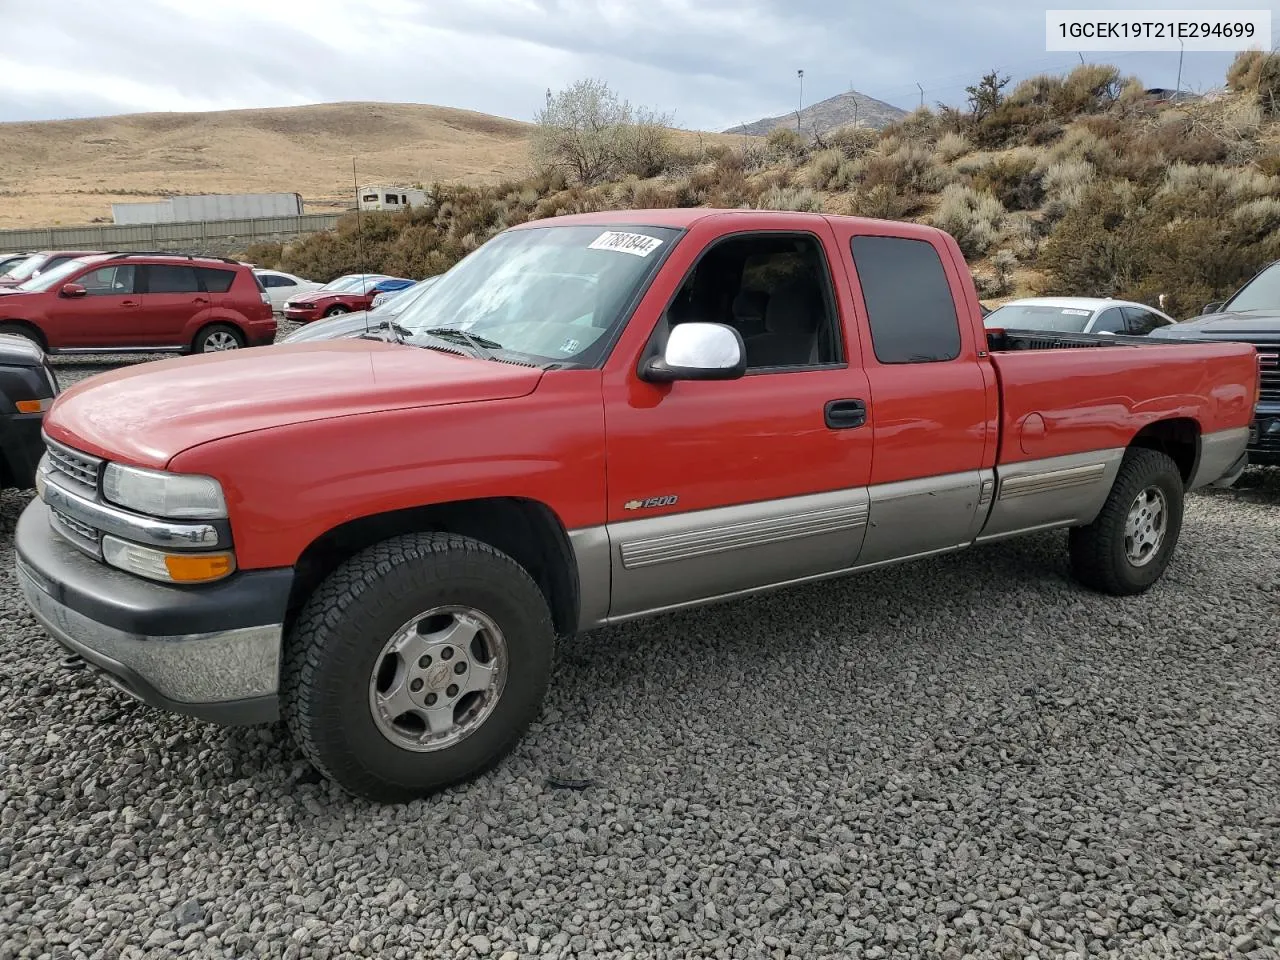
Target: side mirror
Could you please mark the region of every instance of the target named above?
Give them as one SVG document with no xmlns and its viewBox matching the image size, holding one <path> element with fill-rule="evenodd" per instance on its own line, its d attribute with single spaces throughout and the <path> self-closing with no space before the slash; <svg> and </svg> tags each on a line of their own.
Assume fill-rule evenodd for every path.
<svg viewBox="0 0 1280 960">
<path fill-rule="evenodd" d="M 663 354 L 646 362 L 640 372 L 641 379 L 651 382 L 670 382 L 678 380 L 726 380 L 741 378 L 746 372 L 745 346 L 740 333 L 724 324 L 701 322 L 688 322 L 677 325 L 671 329 Z"/>
<path fill-rule="evenodd" d="M 68 297 L 81 297 L 86 295 L 86 289 L 83 285 L 76 283 L 65 283 L 61 289 L 61 295 Z"/>
<path fill-rule="evenodd" d="M 1223 305 L 1222 301 L 1207 303 L 1200 314 L 1205 315 L 1219 312 Z"/>
</svg>

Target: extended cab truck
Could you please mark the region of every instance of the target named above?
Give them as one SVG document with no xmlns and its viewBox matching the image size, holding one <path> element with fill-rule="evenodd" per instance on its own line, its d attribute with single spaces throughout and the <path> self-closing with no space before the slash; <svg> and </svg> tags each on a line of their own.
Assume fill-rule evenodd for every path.
<svg viewBox="0 0 1280 960">
<path fill-rule="evenodd" d="M 569 216 L 512 227 L 479 248 L 372 338 L 332 340 L 173 360 L 109 372 L 65 391 L 48 414 L 40 491 L 16 527 L 17 575 L 32 610 L 53 636 L 145 702 L 225 723 L 271 721 L 280 713 L 314 765 L 353 793 L 399 801 L 466 779 L 499 760 L 534 718 L 548 680 L 555 637 L 647 615 L 948 551 L 1032 531 L 1067 527 L 1071 570 L 1087 586 L 1116 596 L 1144 591 L 1163 574 L 1180 533 L 1185 491 L 1238 476 L 1259 379 L 1253 348 L 1234 344 L 1150 344 L 1136 338 L 985 332 L 973 284 L 954 239 L 927 226 L 797 213 L 681 209 Z"/>
</svg>

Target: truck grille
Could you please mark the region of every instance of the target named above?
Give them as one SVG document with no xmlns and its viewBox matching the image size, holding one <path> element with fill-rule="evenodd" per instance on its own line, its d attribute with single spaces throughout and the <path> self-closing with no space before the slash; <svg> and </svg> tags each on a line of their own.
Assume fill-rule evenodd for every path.
<svg viewBox="0 0 1280 960">
<path fill-rule="evenodd" d="M 46 447 L 49 465 L 52 471 L 59 473 L 71 479 L 82 486 L 87 487 L 96 491 L 102 460 L 55 443 L 46 438 Z"/>
<path fill-rule="evenodd" d="M 72 518 L 57 510 L 51 510 L 54 517 L 71 532 L 88 541 L 97 543 L 100 535 L 99 531 L 88 525 Z"/>
<path fill-rule="evenodd" d="M 1258 359 L 1260 370 L 1261 390 L 1260 399 L 1265 402 L 1280 402 L 1280 352 L 1258 352 Z"/>
</svg>

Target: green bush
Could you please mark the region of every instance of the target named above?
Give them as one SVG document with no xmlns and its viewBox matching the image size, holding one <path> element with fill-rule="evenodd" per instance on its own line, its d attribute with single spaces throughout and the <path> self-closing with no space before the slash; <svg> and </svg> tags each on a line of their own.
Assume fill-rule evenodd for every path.
<svg viewBox="0 0 1280 960">
<path fill-rule="evenodd" d="M 803 187 L 782 187 L 774 186 L 760 196 L 757 202 L 757 209 L 790 211 L 821 212 L 822 208 L 820 200 L 811 189 Z"/>
<path fill-rule="evenodd" d="M 1045 195 L 1043 183 L 1045 171 L 1038 167 L 1039 158 L 1033 151 L 1023 148 L 1000 158 L 983 168 L 972 177 L 971 185 L 979 191 L 991 192 L 1008 210 L 1032 210 L 1039 207 Z"/>
<path fill-rule="evenodd" d="M 778 127 L 771 131 L 766 138 L 766 149 L 769 156 L 776 160 L 784 159 L 803 160 L 808 152 L 808 145 L 804 137 L 797 131 L 788 127 Z"/>
</svg>

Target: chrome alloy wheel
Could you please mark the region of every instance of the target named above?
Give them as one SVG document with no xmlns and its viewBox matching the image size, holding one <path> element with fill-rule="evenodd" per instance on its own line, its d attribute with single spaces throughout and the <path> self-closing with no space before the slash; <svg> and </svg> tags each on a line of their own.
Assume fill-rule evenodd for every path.
<svg viewBox="0 0 1280 960">
<path fill-rule="evenodd" d="M 1131 504 L 1125 524 L 1124 545 L 1128 560 L 1134 567 L 1142 567 L 1151 561 L 1159 551 L 1165 538 L 1169 513 L 1165 495 L 1159 487 L 1151 486 L 1140 492 Z"/>
<path fill-rule="evenodd" d="M 504 635 L 493 620 L 476 609 L 460 606 L 447 606 L 430 609 L 407 622 L 387 641 L 376 659 L 369 684 L 369 704 L 374 721 L 382 735 L 398 747 L 415 752 L 430 752 L 450 748 L 479 728 L 491 716 L 505 688 L 509 658 Z"/>
</svg>

